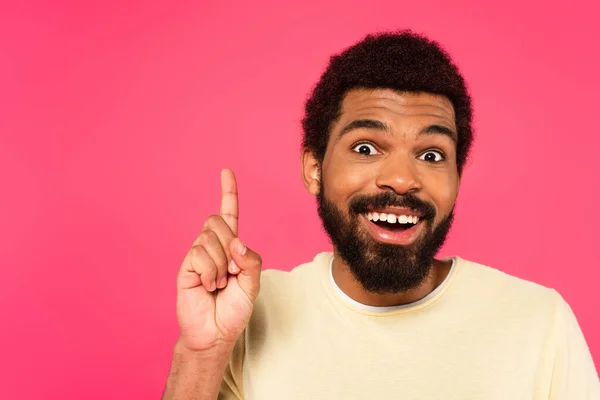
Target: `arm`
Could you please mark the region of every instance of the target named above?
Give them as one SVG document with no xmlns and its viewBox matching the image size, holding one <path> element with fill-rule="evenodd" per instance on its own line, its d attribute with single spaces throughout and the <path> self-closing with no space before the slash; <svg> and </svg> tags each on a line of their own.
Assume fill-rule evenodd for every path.
<svg viewBox="0 0 600 400">
<path fill-rule="evenodd" d="M 200 400 L 213 400 L 217 399 L 225 371 L 232 349 L 219 349 L 207 352 L 199 352 L 187 349 L 178 341 L 175 347 L 172 363 L 167 382 L 162 398 L 162 400 L 185 400 L 189 399 Z"/>
<path fill-rule="evenodd" d="M 170 372 L 162 398 L 182 400 L 189 399 L 213 400 L 217 398 L 229 360 L 235 346 L 251 316 L 254 302 L 259 292 L 262 261 L 260 255 L 250 249 L 237 237 L 238 227 L 238 206 L 237 185 L 232 170 L 223 170 L 221 174 L 222 197 L 220 214 L 208 217 L 204 224 L 203 229 L 186 256 L 177 274 L 177 317 L 181 335 L 175 347 Z M 226 391 L 221 398 L 230 397 Z"/>
</svg>

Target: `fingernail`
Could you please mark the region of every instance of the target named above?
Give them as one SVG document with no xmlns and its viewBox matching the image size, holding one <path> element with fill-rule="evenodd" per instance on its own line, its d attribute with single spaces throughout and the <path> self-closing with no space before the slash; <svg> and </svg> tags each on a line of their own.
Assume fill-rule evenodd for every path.
<svg viewBox="0 0 600 400">
<path fill-rule="evenodd" d="M 239 255 L 245 255 L 246 251 L 247 251 L 247 247 L 238 239 L 238 243 L 236 247 L 236 251 L 237 251 Z"/>
<path fill-rule="evenodd" d="M 228 269 L 230 273 L 235 274 L 241 271 L 241 270 L 237 265 L 234 260 L 231 260 L 229 264 L 229 268 Z"/>
<path fill-rule="evenodd" d="M 226 287 L 227 283 L 227 277 L 224 277 L 219 281 L 218 288 L 221 289 L 223 288 Z"/>
<path fill-rule="evenodd" d="M 210 285 L 209 290 L 211 292 L 215 290 L 216 288 L 216 284 L 214 280 Z"/>
</svg>

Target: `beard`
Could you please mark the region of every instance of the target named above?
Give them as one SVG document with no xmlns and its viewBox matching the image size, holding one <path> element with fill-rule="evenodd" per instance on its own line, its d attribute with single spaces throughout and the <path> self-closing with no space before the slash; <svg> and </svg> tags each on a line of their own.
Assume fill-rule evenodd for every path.
<svg viewBox="0 0 600 400">
<path fill-rule="evenodd" d="M 355 196 L 349 203 L 349 215 L 347 216 L 334 204 L 325 197 L 323 184 L 321 180 L 319 193 L 317 197 L 319 214 L 324 228 L 338 254 L 349 267 L 352 274 L 365 290 L 372 293 L 383 294 L 401 293 L 418 287 L 425 281 L 431 270 L 435 256 L 444 243 L 451 227 L 454 216 L 454 209 L 434 228 L 435 207 L 412 194 L 398 195 L 392 191 L 372 196 Z M 364 213 L 392 206 L 409 208 L 423 214 L 420 220 L 425 225 L 419 238 L 410 245 L 396 245 L 377 241 L 361 227 L 360 216 Z"/>
</svg>

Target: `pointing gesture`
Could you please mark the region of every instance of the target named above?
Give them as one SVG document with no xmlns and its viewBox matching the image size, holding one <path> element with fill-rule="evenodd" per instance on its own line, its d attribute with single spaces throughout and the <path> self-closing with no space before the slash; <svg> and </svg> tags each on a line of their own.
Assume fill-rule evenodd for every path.
<svg viewBox="0 0 600 400">
<path fill-rule="evenodd" d="M 221 172 L 221 181 L 222 193 L 220 214 L 230 228 L 234 235 L 237 236 L 238 232 L 238 216 L 239 211 L 237 187 L 235 176 L 231 170 L 226 169 Z"/>
<path fill-rule="evenodd" d="M 236 180 L 232 171 L 226 169 L 221 172 L 222 194 L 220 212 L 207 218 L 204 224 L 203 229 L 185 258 L 177 276 L 177 314 L 181 332 L 180 342 L 187 348 L 196 351 L 208 350 L 219 346 L 232 347 L 248 322 L 259 290 L 262 261 L 259 255 L 245 246 L 238 236 L 239 205 Z"/>
</svg>

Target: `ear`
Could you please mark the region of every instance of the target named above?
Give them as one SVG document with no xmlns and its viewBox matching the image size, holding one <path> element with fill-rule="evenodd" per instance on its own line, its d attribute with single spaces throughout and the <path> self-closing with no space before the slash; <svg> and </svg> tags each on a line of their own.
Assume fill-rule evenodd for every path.
<svg viewBox="0 0 600 400">
<path fill-rule="evenodd" d="M 309 193 L 315 196 L 318 195 L 320 186 L 320 164 L 316 158 L 313 152 L 305 149 L 302 154 L 302 176 L 303 182 L 305 186 Z"/>
</svg>

